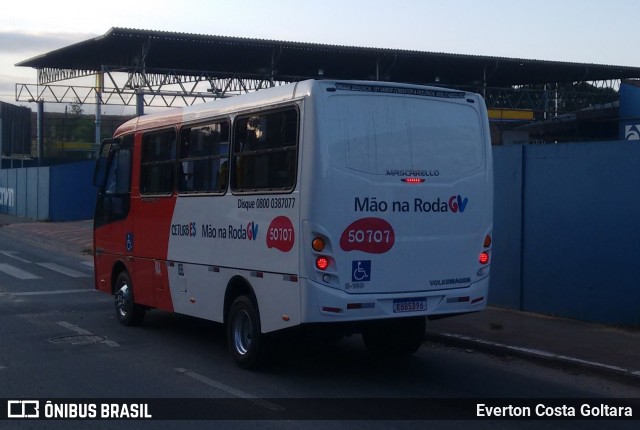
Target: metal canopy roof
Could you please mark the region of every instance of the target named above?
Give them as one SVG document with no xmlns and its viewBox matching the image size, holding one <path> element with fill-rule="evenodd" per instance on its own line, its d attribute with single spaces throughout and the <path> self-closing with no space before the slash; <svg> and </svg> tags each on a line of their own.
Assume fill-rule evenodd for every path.
<svg viewBox="0 0 640 430">
<path fill-rule="evenodd" d="M 417 83 L 439 83 L 444 85 L 505 87 L 519 85 L 611 80 L 640 78 L 640 67 L 631 67 L 439 53 L 390 49 L 355 47 L 204 35 L 120 28 L 112 28 L 104 35 L 72 45 L 21 62 L 16 65 L 39 69 L 41 84 L 76 76 L 67 71 L 82 71 L 76 75 L 91 74 L 109 69 L 132 73 L 147 71 L 171 70 L 175 75 L 188 75 L 196 71 L 206 71 L 220 78 L 231 77 L 268 79 L 272 81 L 292 81 L 310 78 L 362 79 Z"/>
</svg>

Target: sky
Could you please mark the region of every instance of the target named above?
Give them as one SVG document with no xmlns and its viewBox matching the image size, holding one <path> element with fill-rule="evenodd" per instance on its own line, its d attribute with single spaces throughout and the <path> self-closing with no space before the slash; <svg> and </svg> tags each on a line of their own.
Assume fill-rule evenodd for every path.
<svg viewBox="0 0 640 430">
<path fill-rule="evenodd" d="M 27 2 L 4 2 L 0 20 L 0 101 L 15 103 L 15 83 L 36 83 L 36 71 L 30 68 L 14 67 L 16 63 L 67 45 L 105 34 L 112 27 L 118 27 L 325 44 L 398 49 L 630 66 L 640 67 L 640 33 L 637 29 L 636 19 L 640 14 L 640 1 L 634 0 L 364 0 L 150 0 L 113 0 L 98 2 L 71 0 L 31 0 Z"/>
</svg>

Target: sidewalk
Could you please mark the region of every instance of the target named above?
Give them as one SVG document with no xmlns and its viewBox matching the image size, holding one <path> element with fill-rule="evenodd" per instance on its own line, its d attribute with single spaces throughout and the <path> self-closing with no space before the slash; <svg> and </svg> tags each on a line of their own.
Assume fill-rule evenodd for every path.
<svg viewBox="0 0 640 430">
<path fill-rule="evenodd" d="M 640 328 L 622 328 L 494 307 L 488 307 L 486 311 L 438 320 L 428 321 L 426 338 L 432 341 L 449 344 L 468 349 L 479 350 L 502 356 L 514 356 L 542 362 L 552 363 L 556 366 L 586 373 L 601 374 L 637 386 L 640 398 Z"/>
<path fill-rule="evenodd" d="M 89 220 L 66 222 L 40 222 L 24 218 L 17 217 L 10 215 L 0 214 L 0 228 L 20 240 L 21 239 L 33 241 L 44 244 L 53 249 L 58 249 L 65 250 L 72 253 L 78 253 L 92 255 L 92 237 L 93 221 Z"/>
<path fill-rule="evenodd" d="M 426 340 L 473 350 L 480 350 L 503 356 L 516 356 L 582 372 L 602 374 L 639 387 L 640 383 L 640 328 L 627 329 L 493 307 L 481 312 L 427 322 Z M 37 222 L 0 214 L 0 231 L 5 231 L 18 240 L 33 240 L 51 247 L 81 254 L 91 254 L 92 242 L 92 220 L 54 223 Z"/>
</svg>

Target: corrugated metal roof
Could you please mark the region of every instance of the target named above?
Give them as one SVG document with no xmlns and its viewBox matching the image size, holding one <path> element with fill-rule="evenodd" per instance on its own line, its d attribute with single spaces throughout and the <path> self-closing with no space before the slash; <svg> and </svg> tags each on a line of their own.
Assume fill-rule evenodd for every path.
<svg viewBox="0 0 640 430">
<path fill-rule="evenodd" d="M 103 35 L 37 56 L 17 64 L 26 67 L 100 71 L 103 66 L 122 67 L 124 71 L 132 71 L 143 64 L 148 69 L 161 69 L 214 72 L 219 76 L 252 77 L 269 74 L 276 80 L 287 81 L 318 77 L 321 69 L 323 77 L 341 79 L 375 79 L 413 83 L 428 83 L 439 82 L 445 85 L 478 85 L 482 83 L 497 87 L 518 85 L 640 78 L 640 68 L 636 67 L 469 55 L 383 48 L 361 47 L 258 39 L 121 28 L 112 28 Z"/>
</svg>

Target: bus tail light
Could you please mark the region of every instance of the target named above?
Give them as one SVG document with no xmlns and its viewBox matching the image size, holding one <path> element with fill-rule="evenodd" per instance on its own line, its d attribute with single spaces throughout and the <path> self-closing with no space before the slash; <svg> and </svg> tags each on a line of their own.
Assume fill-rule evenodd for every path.
<svg viewBox="0 0 640 430">
<path fill-rule="evenodd" d="M 323 251 L 325 247 L 325 242 L 323 238 L 319 237 L 315 237 L 312 242 L 312 248 L 314 251 L 319 252 Z"/>
<path fill-rule="evenodd" d="M 401 179 L 402 182 L 412 184 L 417 184 L 425 182 L 425 179 L 423 178 L 409 177 L 410 178 L 405 178 Z"/>
<path fill-rule="evenodd" d="M 480 255 L 479 258 L 479 262 L 484 265 L 488 264 L 490 259 L 489 254 L 487 251 L 483 251 Z"/>
<path fill-rule="evenodd" d="M 486 248 L 490 247 L 492 242 L 492 239 L 490 235 L 486 235 L 484 241 L 483 246 Z"/>
<path fill-rule="evenodd" d="M 484 239 L 483 243 L 484 251 L 481 252 L 479 256 L 479 260 L 480 264 L 485 265 L 489 264 L 490 258 L 490 253 L 489 253 L 492 242 L 491 234 L 487 234 Z"/>
<path fill-rule="evenodd" d="M 329 263 L 330 263 L 328 258 L 324 256 L 318 256 L 316 260 L 316 266 L 319 270 L 323 271 L 327 269 L 329 267 Z"/>
</svg>

